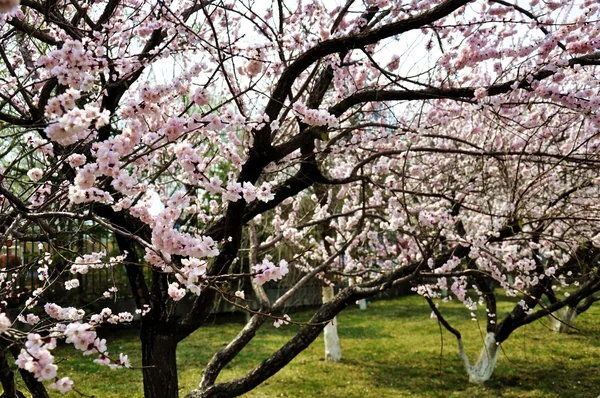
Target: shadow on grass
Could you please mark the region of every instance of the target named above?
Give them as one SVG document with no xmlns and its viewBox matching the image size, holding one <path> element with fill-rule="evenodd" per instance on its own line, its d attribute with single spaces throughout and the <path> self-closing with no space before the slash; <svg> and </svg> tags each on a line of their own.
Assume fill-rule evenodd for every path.
<svg viewBox="0 0 600 398">
<path fill-rule="evenodd" d="M 386 301 L 374 302 L 366 312 L 352 307 L 338 316 L 339 329 L 344 360 L 339 363 L 323 362 L 324 346 L 321 336 L 281 371 L 245 397 L 375 397 L 496 398 L 577 398 L 597 397 L 600 393 L 600 374 L 595 371 L 600 353 L 600 329 L 596 320 L 600 310 L 593 309 L 575 320 L 579 331 L 564 336 L 548 331 L 549 319 L 518 329 L 503 346 L 504 352 L 490 381 L 483 386 L 470 385 L 465 371 L 456 353 L 456 340 L 448 332 L 443 332 L 444 350 L 440 361 L 441 338 L 438 323 L 429 318 L 430 310 L 422 298 L 413 296 Z M 182 396 L 197 385 L 203 368 L 215 352 L 229 342 L 241 329 L 241 319 L 234 317 L 227 322 L 216 321 L 207 327 L 202 328 L 180 344 L 178 350 L 179 377 Z M 91 363 L 93 358 L 70 354 L 61 348 L 68 360 L 60 364 L 86 394 L 102 397 L 142 397 L 141 369 L 112 371 Z M 244 375 L 296 334 L 299 327 L 291 324 L 277 330 L 267 323 L 256 337 L 224 370 L 220 382 Z M 441 305 L 444 314 L 464 335 L 467 352 L 472 360 L 477 359 L 482 341 L 481 330 L 470 319 L 470 314 L 458 302 Z M 138 330 L 132 329 L 102 335 L 108 340 L 110 353 L 129 353 L 133 365 L 140 365 Z M 294 320 L 307 320 L 313 313 L 306 311 L 292 314 Z M 500 303 L 501 311 L 509 311 L 515 303 Z"/>
</svg>

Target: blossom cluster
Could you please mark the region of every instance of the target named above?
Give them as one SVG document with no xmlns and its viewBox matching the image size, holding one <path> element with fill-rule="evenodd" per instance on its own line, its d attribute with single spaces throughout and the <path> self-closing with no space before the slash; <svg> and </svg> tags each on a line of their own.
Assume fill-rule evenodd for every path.
<svg viewBox="0 0 600 398">
<path fill-rule="evenodd" d="M 89 323 L 81 321 L 85 315 L 83 311 L 72 308 L 63 308 L 55 304 L 48 303 L 44 307 L 48 315 L 54 319 L 75 321 L 66 324 L 58 323 L 51 329 L 48 337 L 43 338 L 39 333 L 28 333 L 25 345 L 21 350 L 16 361 L 18 367 L 32 373 L 37 380 L 42 381 L 56 379 L 49 387 L 59 390 L 62 394 L 72 389 L 73 383 L 67 376 L 56 380 L 58 367 L 54 362 L 54 357 L 50 352 L 56 347 L 57 339 L 64 338 L 66 343 L 70 343 L 85 355 L 99 354 L 94 362 L 99 364 L 106 365 L 112 368 L 130 367 L 128 356 L 121 353 L 118 359 L 111 358 L 108 353 L 105 339 L 100 339 L 93 327 L 103 322 L 116 323 L 125 323 L 133 321 L 133 316 L 128 313 L 121 313 L 115 316 L 110 309 L 106 308 L 99 314 L 93 315 Z M 40 318 L 28 313 L 27 322 L 32 324 L 37 322 Z M 0 314 L 0 327 L 4 327 L 5 314 Z"/>
<path fill-rule="evenodd" d="M 34 314 L 30 313 L 26 315 L 23 314 L 19 315 L 17 319 L 21 322 L 24 323 L 31 325 L 35 325 L 36 324 L 40 321 L 40 317 Z"/>
<path fill-rule="evenodd" d="M 54 157 L 54 148 L 52 143 L 45 139 L 39 137 L 33 133 L 28 133 L 23 136 L 26 143 L 36 149 L 36 153 L 37 152 L 49 157 Z"/>
<path fill-rule="evenodd" d="M 12 324 L 10 320 L 4 312 L 3 312 L 1 313 L 0 314 L 0 335 L 10 328 Z"/>
<path fill-rule="evenodd" d="M 235 181 L 229 181 L 222 196 L 223 200 L 229 202 L 235 202 L 242 198 L 248 203 L 249 203 L 257 199 L 264 202 L 267 202 L 275 198 L 271 190 L 271 186 L 269 182 L 264 182 L 258 187 L 254 186 L 251 182 L 244 182 L 241 184 Z"/>
<path fill-rule="evenodd" d="M 57 304 L 53 303 L 47 303 L 44 307 L 45 312 L 52 318 L 60 321 L 65 320 L 69 320 L 74 321 L 83 319 L 85 315 L 85 311 L 72 307 L 62 307 Z"/>
<path fill-rule="evenodd" d="M 206 273 L 206 261 L 191 257 L 191 258 L 182 259 L 181 262 L 182 266 L 175 275 L 180 284 L 186 287 L 186 289 L 196 295 L 200 295 L 201 289 L 200 285 Z"/>
<path fill-rule="evenodd" d="M 89 104 L 85 104 L 84 109 L 74 108 L 68 110 L 61 116 L 54 119 L 44 130 L 48 138 L 62 145 L 71 145 L 78 141 L 92 138 L 95 134 L 91 128 L 99 129 L 107 124 L 109 120 L 109 112 L 106 110 L 101 110 L 96 106 Z"/>
<path fill-rule="evenodd" d="M 281 280 L 284 276 L 288 274 L 289 270 L 287 261 L 282 259 L 278 265 L 276 265 L 267 258 L 264 258 L 261 264 L 257 264 L 252 266 L 252 272 L 255 273 L 253 281 L 258 285 L 262 285 L 269 281 L 274 281 Z"/>
<path fill-rule="evenodd" d="M 53 76 L 57 77 L 59 83 L 65 86 L 84 91 L 91 91 L 95 80 L 91 72 L 98 67 L 98 63 L 92 50 L 86 49 L 83 42 L 71 39 L 65 41 L 60 49 L 54 50 L 39 58 L 38 63 L 42 66 Z"/>
<path fill-rule="evenodd" d="M 320 126 L 339 127 L 339 122 L 336 117 L 325 110 L 315 109 L 311 109 L 307 108 L 304 104 L 297 102 L 293 105 L 294 112 L 299 116 L 302 121 L 310 126 Z"/>
<path fill-rule="evenodd" d="M 54 356 L 49 352 L 56 347 L 56 338 L 44 339 L 37 333 L 29 333 L 24 347 L 20 352 L 16 361 L 18 367 L 32 373 L 35 378 L 39 381 L 50 380 L 56 378 L 58 367 L 54 363 Z"/>
<path fill-rule="evenodd" d="M 122 312 L 115 315 L 110 308 L 105 308 L 98 314 L 94 314 L 90 316 L 89 324 L 96 326 L 105 322 L 110 324 L 129 323 L 133 321 L 133 315 L 128 312 Z"/>
<path fill-rule="evenodd" d="M 219 253 L 212 238 L 206 236 L 202 236 L 197 238 L 187 233 L 182 233 L 175 229 L 175 224 L 181 213 L 181 209 L 177 208 L 176 206 L 168 207 L 159 214 L 156 220 L 156 224 L 152 231 L 152 243 L 155 249 L 159 250 L 166 254 L 172 255 L 174 254 L 189 257 L 199 258 L 214 257 Z"/>
<path fill-rule="evenodd" d="M 290 323 L 291 319 L 287 314 L 284 314 L 282 317 L 274 321 L 274 325 L 277 329 L 278 328 L 283 325 L 286 325 Z"/>
<path fill-rule="evenodd" d="M 104 260 L 107 254 L 104 250 L 103 251 L 90 253 L 76 258 L 70 268 L 70 272 L 74 274 L 84 274 L 88 273 L 90 269 L 97 269 L 108 268 L 124 261 L 128 254 L 126 251 L 122 254 L 117 256 L 111 257 L 107 260 Z"/>
<path fill-rule="evenodd" d="M 0 0 L 0 14 L 8 14 L 14 12 L 17 8 L 19 6 L 20 2 L 19 0 Z"/>
</svg>

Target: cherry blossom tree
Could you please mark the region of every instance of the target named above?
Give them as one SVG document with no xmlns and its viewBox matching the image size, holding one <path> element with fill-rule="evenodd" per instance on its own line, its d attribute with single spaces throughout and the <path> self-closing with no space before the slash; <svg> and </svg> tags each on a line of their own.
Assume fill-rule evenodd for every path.
<svg viewBox="0 0 600 398">
<path fill-rule="evenodd" d="M 54 284 L 76 289 L 78 275 L 104 268 L 124 267 L 140 315 L 144 390 L 146 397 L 178 397 L 176 345 L 204 324 L 219 298 L 249 310 L 245 291 L 228 288 L 241 280 L 253 289 L 260 306 L 237 336 L 198 371 L 199 385 L 188 397 L 232 397 L 250 391 L 282 368 L 314 341 L 334 317 L 348 305 L 396 286 L 409 286 L 430 302 L 434 316 L 458 338 L 459 352 L 472 382 L 483 382 L 491 376 L 501 344 L 517 328 L 584 300 L 600 289 L 598 180 L 600 26 L 598 5 L 593 1 L 432 0 L 428 1 L 274 1 L 267 5 L 249 1 L 180 0 L 170 1 L 104 0 L 0 0 L 0 120 L 2 157 L 0 175 L 0 247 L 10 240 L 38 242 L 45 255 L 19 269 L 35 269 L 44 285 L 31 294 L 17 319 L 10 319 L 3 307 L 0 318 L 2 385 L 9 395 L 17 390 L 8 362 L 15 358 L 22 378 L 34 396 L 47 396 L 43 382 L 63 392 L 73 388 L 73 381 L 63 374 L 50 352 L 62 338 L 103 366 L 130 367 L 126 354 L 110 353 L 96 331 L 103 323 L 131 322 L 132 313 L 92 312 L 51 302 L 46 294 Z M 296 321 L 282 313 L 285 303 L 310 281 L 320 279 L 325 287 L 341 277 L 353 282 L 321 306 L 288 342 L 241 378 L 216 383 L 219 374 L 265 324 L 282 327 Z M 479 360 L 472 365 L 462 349 L 461 335 L 444 317 L 443 300 L 460 300 L 470 312 L 483 305 L 487 310 L 487 337 Z M 53 265 L 53 256 L 85 230 L 100 229 L 113 235 L 121 254 L 75 252 L 63 268 Z M 286 278 L 291 269 L 301 272 L 284 295 L 271 303 L 263 285 Z M 519 296 L 521 302 L 502 320 L 496 310 L 497 295 Z M 0 272 L 0 294 L 6 299 L 18 294 L 13 272 Z M 185 296 L 194 302 L 189 312 L 178 311 Z M 273 256 L 284 247 L 290 258 Z M 18 332 L 24 322 L 32 330 Z"/>
</svg>

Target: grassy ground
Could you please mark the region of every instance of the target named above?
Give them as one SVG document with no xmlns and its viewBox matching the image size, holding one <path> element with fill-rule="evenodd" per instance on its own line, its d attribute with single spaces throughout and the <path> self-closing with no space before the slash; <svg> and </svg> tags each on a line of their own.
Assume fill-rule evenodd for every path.
<svg viewBox="0 0 600 398">
<path fill-rule="evenodd" d="M 548 319 L 518 329 L 503 346 L 503 352 L 491 380 L 484 386 L 469 385 L 461 363 L 457 358 L 455 338 L 445 331 L 441 334 L 437 323 L 429 318 L 430 311 L 422 298 L 413 296 L 372 303 L 367 311 L 351 308 L 339 315 L 339 332 L 342 339 L 343 359 L 341 363 L 327 363 L 322 360 L 324 351 L 322 339 L 318 339 L 283 370 L 246 396 L 251 397 L 456 397 L 597 397 L 600 393 L 600 374 L 597 370 L 600 353 L 600 324 L 596 321 L 600 313 L 600 307 L 593 308 L 575 321 L 579 330 L 566 336 L 550 332 Z M 109 370 L 94 364 L 89 357 L 71 356 L 67 347 L 60 347 L 55 351 L 63 374 L 70 375 L 82 393 L 99 397 L 142 397 L 141 370 Z M 199 380 L 202 368 L 215 350 L 227 343 L 239 330 L 241 323 L 230 322 L 223 324 L 214 324 L 198 331 L 180 345 L 178 355 L 181 395 L 193 388 Z M 224 371 L 220 380 L 226 380 L 244 373 L 264 359 L 295 332 L 297 326 L 285 326 L 278 330 L 268 325 L 253 341 Z M 475 360 L 481 347 L 482 333 L 466 311 L 457 305 L 442 306 L 443 314 L 463 333 L 467 352 Z M 135 365 L 140 363 L 139 347 L 136 330 L 110 336 L 109 352 L 127 352 Z M 306 320 L 310 313 L 293 314 L 293 319 Z M 512 304 L 507 302 L 500 304 L 500 310 L 508 311 Z"/>
</svg>

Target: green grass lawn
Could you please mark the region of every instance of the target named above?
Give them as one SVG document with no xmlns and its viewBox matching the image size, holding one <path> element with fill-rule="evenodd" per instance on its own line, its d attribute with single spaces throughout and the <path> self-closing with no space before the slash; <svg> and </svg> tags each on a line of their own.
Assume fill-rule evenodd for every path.
<svg viewBox="0 0 600 398">
<path fill-rule="evenodd" d="M 470 385 L 463 367 L 456 354 L 456 342 L 453 336 L 444 331 L 441 335 L 437 322 L 430 319 L 428 306 L 421 297 L 413 296 L 373 302 L 365 312 L 351 307 L 339 316 L 339 333 L 342 340 L 343 360 L 339 363 L 323 362 L 324 349 L 321 337 L 276 375 L 245 396 L 252 397 L 475 397 L 597 397 L 600 393 L 600 373 L 597 369 L 600 356 L 600 326 L 596 320 L 600 314 L 600 307 L 593 308 L 576 320 L 578 330 L 566 336 L 551 332 L 548 319 L 518 329 L 503 345 L 503 351 L 491 380 L 484 386 Z M 142 397 L 142 378 L 140 369 L 111 370 L 93 363 L 91 358 L 75 354 L 67 347 L 60 347 L 55 351 L 62 375 L 70 375 L 82 393 L 99 397 Z M 227 343 L 239 330 L 241 323 L 233 321 L 226 323 L 215 323 L 196 332 L 179 346 L 178 355 L 180 391 L 182 396 L 198 383 L 203 366 L 217 349 Z M 241 375 L 264 359 L 295 333 L 298 327 L 290 325 L 277 329 L 268 324 L 252 342 L 222 373 L 221 381 Z M 478 323 L 471 320 L 468 312 L 456 304 L 442 305 L 442 310 L 449 321 L 463 333 L 466 348 L 472 359 L 476 359 L 483 339 Z M 110 353 L 123 352 L 129 354 L 133 364 L 141 365 L 136 330 L 131 330 L 108 336 Z M 292 314 L 294 320 L 307 320 L 310 312 Z M 508 311 L 513 303 L 500 303 L 500 310 Z"/>
</svg>

